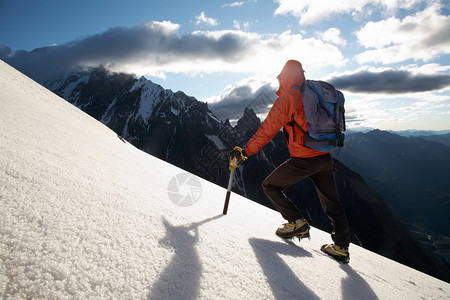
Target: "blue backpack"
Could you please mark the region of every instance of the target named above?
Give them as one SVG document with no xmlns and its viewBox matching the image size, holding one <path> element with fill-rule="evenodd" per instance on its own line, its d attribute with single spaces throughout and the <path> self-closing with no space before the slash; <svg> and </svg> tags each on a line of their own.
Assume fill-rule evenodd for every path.
<svg viewBox="0 0 450 300">
<path fill-rule="evenodd" d="M 292 87 L 302 91 L 305 116 L 307 123 L 307 132 L 292 118 L 289 124 L 294 129 L 296 125 L 304 134 L 304 146 L 312 148 L 324 152 L 328 152 L 337 147 L 341 148 L 344 144 L 345 134 L 345 113 L 344 104 L 345 100 L 343 94 L 339 91 L 335 89 L 333 85 L 323 81 L 306 80 L 302 86 L 298 86 Z"/>
</svg>

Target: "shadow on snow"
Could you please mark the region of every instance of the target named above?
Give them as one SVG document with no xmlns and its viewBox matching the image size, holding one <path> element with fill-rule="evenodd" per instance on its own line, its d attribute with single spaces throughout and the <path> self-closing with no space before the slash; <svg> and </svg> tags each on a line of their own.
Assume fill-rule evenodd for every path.
<svg viewBox="0 0 450 300">
<path fill-rule="evenodd" d="M 248 241 L 252 247 L 270 286 L 275 299 L 320 299 L 316 294 L 300 281 L 298 277 L 280 256 L 279 254 L 296 257 L 312 257 L 311 253 L 301 248 L 294 246 L 292 242 L 285 243 L 253 238 Z"/>
<path fill-rule="evenodd" d="M 311 253 L 297 246 L 292 242 L 285 243 L 253 238 L 248 241 L 253 248 L 258 261 L 261 266 L 273 293 L 274 299 L 320 299 L 311 289 L 306 286 L 281 257 L 280 255 L 296 257 L 312 257 Z M 347 273 L 347 276 L 341 279 L 341 285 L 342 299 L 378 299 L 375 293 L 363 278 L 349 265 L 345 265 L 338 262 L 334 262 L 340 264 L 341 269 Z M 333 276 L 335 274 L 330 273 L 328 278 L 317 278 L 317 280 L 338 280 L 338 278 Z M 331 259 L 329 263 L 334 263 Z"/>
<path fill-rule="evenodd" d="M 200 280 L 202 272 L 202 264 L 195 246 L 198 241 L 198 227 L 204 224 L 224 216 L 221 214 L 214 217 L 209 218 L 199 222 L 188 225 L 175 226 L 171 224 L 164 218 L 163 223 L 166 229 L 166 236 L 159 241 L 163 245 L 169 246 L 175 249 L 175 253 L 169 265 L 158 275 L 158 279 L 150 289 L 150 293 L 147 295 L 147 299 L 195 299 L 199 296 Z"/>
<path fill-rule="evenodd" d="M 201 221 L 187 225 L 175 226 L 163 218 L 163 223 L 166 229 L 166 236 L 160 240 L 161 244 L 176 249 L 171 261 L 158 276 L 158 280 L 151 287 L 147 299 L 195 299 L 199 296 L 201 274 L 203 270 L 200 258 L 195 247 L 199 239 L 198 228 L 202 225 L 225 216 L 221 214 Z M 276 242 L 262 239 L 250 238 L 249 242 L 266 277 L 275 299 L 321 299 L 315 293 L 302 282 L 280 255 L 295 257 L 312 257 L 311 253 L 297 246 L 291 242 Z M 349 265 L 340 265 L 341 269 L 346 272 L 347 276 L 341 279 L 342 293 L 342 299 L 377 299 L 376 295 L 364 279 Z M 328 280 L 338 280 L 330 273 Z"/>
</svg>

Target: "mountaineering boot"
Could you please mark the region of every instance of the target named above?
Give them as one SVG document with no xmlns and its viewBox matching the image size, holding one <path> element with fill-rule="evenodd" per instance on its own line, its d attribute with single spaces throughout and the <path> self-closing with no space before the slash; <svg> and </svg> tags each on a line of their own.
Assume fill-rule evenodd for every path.
<svg viewBox="0 0 450 300">
<path fill-rule="evenodd" d="M 349 263 L 350 257 L 348 250 L 348 248 L 341 247 L 333 244 L 324 244 L 326 245 L 322 245 L 321 250 L 322 251 L 338 261 L 345 263 Z"/>
<path fill-rule="evenodd" d="M 305 238 L 309 238 L 310 236 L 309 231 L 310 227 L 308 223 L 303 219 L 299 219 L 295 221 L 283 224 L 276 230 L 275 234 L 280 237 L 282 238 L 289 239 L 296 237 L 300 238 L 298 239 Z"/>
</svg>

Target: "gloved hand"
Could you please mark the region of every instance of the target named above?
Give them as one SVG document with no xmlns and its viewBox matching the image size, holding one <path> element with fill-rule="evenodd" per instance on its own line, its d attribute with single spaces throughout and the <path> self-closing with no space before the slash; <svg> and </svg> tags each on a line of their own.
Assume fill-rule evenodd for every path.
<svg viewBox="0 0 450 300">
<path fill-rule="evenodd" d="M 244 150 L 237 146 L 230 152 L 230 159 L 232 159 L 236 158 L 237 161 L 245 161 L 248 156 L 247 155 L 245 152 L 245 148 Z"/>
</svg>

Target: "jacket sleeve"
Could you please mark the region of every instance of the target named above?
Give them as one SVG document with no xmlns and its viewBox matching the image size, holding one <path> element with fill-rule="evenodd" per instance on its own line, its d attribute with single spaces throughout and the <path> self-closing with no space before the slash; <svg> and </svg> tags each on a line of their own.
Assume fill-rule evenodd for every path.
<svg viewBox="0 0 450 300">
<path fill-rule="evenodd" d="M 284 125 L 289 122 L 290 116 L 290 102 L 288 97 L 292 96 L 286 93 L 281 96 L 277 99 L 272 107 L 269 112 L 266 118 L 252 138 L 249 141 L 245 147 L 245 151 L 248 156 L 256 154 L 264 145 L 271 141 Z"/>
</svg>

